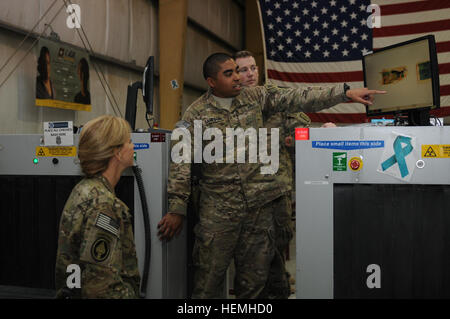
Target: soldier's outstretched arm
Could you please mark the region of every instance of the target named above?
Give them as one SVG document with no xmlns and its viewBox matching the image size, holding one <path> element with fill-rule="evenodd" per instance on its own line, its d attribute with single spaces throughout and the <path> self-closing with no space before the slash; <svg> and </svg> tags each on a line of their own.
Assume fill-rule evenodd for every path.
<svg viewBox="0 0 450 319">
<path fill-rule="evenodd" d="M 351 89 L 347 90 L 346 94 L 348 98 L 355 102 L 361 103 L 367 105 L 372 105 L 376 94 L 383 94 L 387 93 L 387 91 L 375 90 L 371 90 L 367 88 L 358 88 L 354 89 Z"/>
<path fill-rule="evenodd" d="M 343 102 L 353 101 L 358 103 L 369 104 L 373 101 L 375 94 L 380 94 L 387 93 L 384 91 L 370 90 L 366 88 L 354 89 L 345 89 L 347 84 L 339 84 L 339 85 L 328 87 L 285 88 L 280 88 L 268 85 L 262 93 L 262 97 L 263 111 L 272 112 L 282 111 L 293 112 L 317 112 Z"/>
</svg>

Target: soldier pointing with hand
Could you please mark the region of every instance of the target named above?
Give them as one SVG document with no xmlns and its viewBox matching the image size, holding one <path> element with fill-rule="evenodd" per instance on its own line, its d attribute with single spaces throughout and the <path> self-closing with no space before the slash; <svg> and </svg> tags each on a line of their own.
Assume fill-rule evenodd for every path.
<svg viewBox="0 0 450 319">
<path fill-rule="evenodd" d="M 196 237 L 193 254 L 195 268 L 193 298 L 223 298 L 223 286 L 227 268 L 234 257 L 236 273 L 234 286 L 237 298 L 257 298 L 265 286 L 271 262 L 275 253 L 274 229 L 272 212 L 277 199 L 283 194 L 282 186 L 277 187 L 275 176 L 271 174 L 263 175 L 260 170 L 262 163 L 226 163 L 225 156 L 222 163 L 201 163 L 199 223 L 193 228 Z M 271 86 L 241 87 L 237 64 L 227 53 L 216 53 L 207 58 L 203 66 L 203 75 L 209 86 L 209 90 L 189 106 L 177 126 L 187 129 L 193 137 L 194 120 L 201 121 L 203 130 L 213 127 L 225 132 L 226 128 L 264 128 L 263 118 L 273 113 L 282 112 L 316 112 L 350 100 L 370 105 L 374 94 L 386 93 L 365 88 L 351 89 L 345 84 L 328 88 L 286 89 Z M 169 209 L 158 225 L 161 239 L 169 240 L 181 230 L 191 190 L 191 163 L 172 163 L 170 167 L 168 186 Z M 245 149 L 249 149 L 249 139 L 245 140 Z"/>
</svg>

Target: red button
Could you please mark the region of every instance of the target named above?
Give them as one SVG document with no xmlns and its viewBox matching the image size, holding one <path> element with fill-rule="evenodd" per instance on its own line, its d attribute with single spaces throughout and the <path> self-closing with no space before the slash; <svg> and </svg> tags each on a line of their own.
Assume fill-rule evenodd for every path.
<svg viewBox="0 0 450 319">
<path fill-rule="evenodd" d="M 352 170 L 358 170 L 360 166 L 360 163 L 356 160 L 352 160 L 350 165 Z"/>
</svg>

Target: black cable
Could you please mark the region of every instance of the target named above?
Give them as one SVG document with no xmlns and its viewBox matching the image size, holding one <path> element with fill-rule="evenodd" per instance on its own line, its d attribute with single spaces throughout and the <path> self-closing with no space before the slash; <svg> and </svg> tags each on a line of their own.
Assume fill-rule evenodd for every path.
<svg viewBox="0 0 450 319">
<path fill-rule="evenodd" d="M 141 174 L 141 170 L 138 165 L 132 167 L 132 169 L 136 178 L 137 184 L 139 191 L 141 202 L 144 222 L 145 236 L 145 248 L 144 267 L 140 289 L 140 297 L 145 299 L 146 295 L 146 290 L 149 274 L 151 254 L 151 241 L 149 213 L 147 203 L 144 186 Z"/>
<path fill-rule="evenodd" d="M 152 115 L 150 118 L 148 113 L 146 113 L 145 117 L 148 125 L 150 130 L 151 128 L 152 130 L 154 123 L 154 118 Z M 152 124 L 150 124 L 150 120 L 152 120 Z"/>
<path fill-rule="evenodd" d="M 438 117 L 434 115 L 431 115 L 431 118 L 434 118 L 435 126 L 443 126 L 442 123 Z M 438 123 L 439 123 L 439 125 L 435 125 Z"/>
</svg>

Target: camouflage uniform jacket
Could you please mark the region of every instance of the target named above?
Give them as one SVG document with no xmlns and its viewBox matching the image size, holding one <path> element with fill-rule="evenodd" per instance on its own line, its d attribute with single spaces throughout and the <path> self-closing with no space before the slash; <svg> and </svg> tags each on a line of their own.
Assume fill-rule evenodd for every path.
<svg viewBox="0 0 450 319">
<path fill-rule="evenodd" d="M 292 113 L 280 112 L 271 116 L 266 120 L 264 122 L 266 128 L 279 128 L 279 168 L 276 174 L 277 179 L 287 185 L 286 187 L 289 191 L 293 190 L 291 186 L 294 182 L 293 171 L 293 164 L 290 152 L 296 147 L 288 147 L 285 143 L 285 138 L 290 135 L 291 130 L 290 125 L 293 125 L 297 127 L 301 127 L 310 124 L 310 120 L 307 115 L 301 112 L 297 113 Z M 292 123 L 292 120 L 297 119 L 302 117 L 303 121 L 295 121 L 296 123 Z M 270 139 L 267 144 L 270 145 Z"/>
<path fill-rule="evenodd" d="M 230 110 L 219 105 L 212 96 L 211 89 L 191 104 L 184 114 L 182 120 L 176 126 L 187 128 L 191 135 L 191 162 L 193 164 L 194 144 L 194 120 L 201 120 L 203 132 L 206 128 L 217 128 L 221 130 L 225 141 L 226 128 L 258 129 L 266 127 L 263 118 L 267 118 L 278 112 L 315 112 L 346 101 L 343 84 L 328 88 L 317 88 L 283 89 L 273 86 L 263 86 L 243 88 L 238 96 L 234 98 Z M 261 174 L 260 168 L 266 164 L 261 164 L 258 157 L 258 163 L 235 163 L 225 163 L 226 149 L 224 144 L 223 149 L 223 163 L 207 163 L 203 161 L 201 165 L 201 179 L 200 184 L 202 195 L 205 191 L 209 198 L 222 206 L 237 207 L 242 204 L 236 195 L 240 192 L 244 195 L 248 208 L 257 208 L 277 198 L 288 191 L 287 184 L 279 181 L 275 175 Z M 185 215 L 190 193 L 191 180 L 191 163 L 177 163 L 172 161 L 170 167 L 168 187 L 169 212 Z M 248 139 L 246 139 L 246 154 L 249 154 L 249 146 Z"/>
<path fill-rule="evenodd" d="M 289 113 L 287 117 L 285 124 L 286 134 L 292 137 L 293 141 L 292 146 L 287 147 L 288 154 L 290 159 L 292 163 L 292 168 L 295 173 L 295 129 L 303 127 L 309 127 L 311 123 L 311 119 L 307 115 L 303 113 Z M 292 180 L 292 185 L 295 185 L 295 177 Z"/>
<path fill-rule="evenodd" d="M 119 199 L 115 195 L 114 189 L 102 175 L 91 178 L 85 178 L 75 186 L 65 205 L 61 218 L 59 231 L 58 248 L 56 262 L 55 277 L 57 296 L 61 293 L 61 289 L 66 287 L 66 280 L 69 275 L 66 271 L 68 265 L 75 264 L 81 268 L 81 289 L 74 289 L 74 297 L 89 298 L 138 298 L 140 280 L 130 214 L 126 205 Z"/>
</svg>

